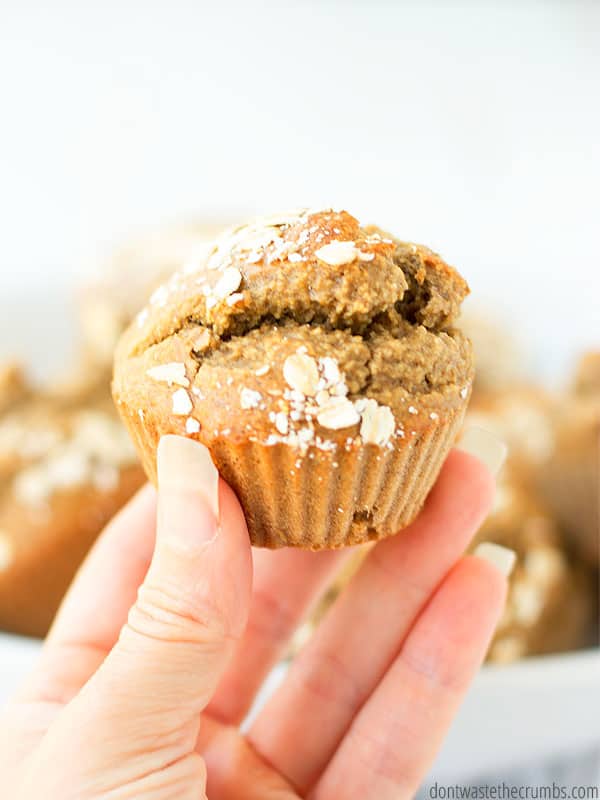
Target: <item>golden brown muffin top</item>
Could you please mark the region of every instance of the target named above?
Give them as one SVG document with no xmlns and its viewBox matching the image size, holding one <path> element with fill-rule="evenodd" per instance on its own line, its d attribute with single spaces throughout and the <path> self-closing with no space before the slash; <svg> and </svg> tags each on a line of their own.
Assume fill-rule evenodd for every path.
<svg viewBox="0 0 600 800">
<path fill-rule="evenodd" d="M 361 441 L 384 445 L 394 434 L 404 436 L 398 421 L 407 417 L 410 434 L 438 419 L 440 412 L 462 406 L 470 387 L 472 369 L 470 344 L 452 325 L 468 287 L 458 273 L 425 247 L 401 242 L 375 227 L 363 227 L 346 211 L 303 211 L 262 220 L 230 230 L 208 247 L 205 256 L 178 272 L 154 294 L 120 341 L 116 359 L 114 393 L 117 402 L 153 425 L 168 416 L 181 433 L 249 437 L 268 443 L 279 441 L 301 447 L 321 441 L 323 448 L 360 430 Z M 419 407 L 411 403 L 418 395 Z"/>
<path fill-rule="evenodd" d="M 468 287 L 458 273 L 427 248 L 398 241 L 375 227 L 363 227 L 347 212 L 328 211 L 305 211 L 264 219 L 229 230 L 208 247 L 205 255 L 173 275 L 172 279 L 154 292 L 148 306 L 137 316 L 137 325 L 128 338 L 129 352 L 136 352 L 181 329 L 190 320 L 207 327 L 218 337 L 242 334 L 268 320 L 291 319 L 297 323 L 314 323 L 361 332 L 380 314 L 393 310 L 398 303 L 403 316 L 430 329 L 439 330 L 449 326 L 455 319 Z"/>
</svg>

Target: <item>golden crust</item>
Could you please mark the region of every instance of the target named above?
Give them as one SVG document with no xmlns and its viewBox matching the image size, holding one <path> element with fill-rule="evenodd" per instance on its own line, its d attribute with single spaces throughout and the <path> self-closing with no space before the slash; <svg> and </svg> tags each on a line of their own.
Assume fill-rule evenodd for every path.
<svg viewBox="0 0 600 800">
<path fill-rule="evenodd" d="M 192 270 L 175 273 L 170 281 L 157 290 L 120 343 L 119 354 L 132 355 L 182 329 L 190 320 L 209 328 L 219 337 L 244 333 L 267 319 L 290 318 L 300 324 L 319 323 L 360 332 L 379 314 L 391 309 L 404 299 L 408 305 L 423 303 L 421 317 L 413 321 L 440 330 L 453 322 L 468 287 L 456 271 L 425 247 L 398 242 L 373 228 L 363 228 L 349 213 L 327 210 L 268 219 L 227 231 L 208 249 L 206 259 L 193 266 Z"/>
</svg>

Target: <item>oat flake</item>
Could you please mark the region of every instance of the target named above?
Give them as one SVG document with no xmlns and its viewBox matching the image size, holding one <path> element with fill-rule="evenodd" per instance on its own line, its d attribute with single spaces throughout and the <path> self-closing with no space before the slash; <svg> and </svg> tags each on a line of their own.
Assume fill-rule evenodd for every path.
<svg viewBox="0 0 600 800">
<path fill-rule="evenodd" d="M 185 363 L 180 362 L 171 362 L 153 367 L 147 370 L 146 374 L 153 379 L 160 382 L 164 382 L 170 385 L 175 384 L 184 387 L 189 387 L 190 383 L 186 375 Z"/>
<path fill-rule="evenodd" d="M 317 385 L 319 380 L 319 376 L 316 362 L 313 358 L 303 353 L 298 353 L 288 357 L 284 363 L 283 370 L 284 377 L 289 386 L 293 389 L 305 395 L 314 396 L 317 390 Z"/>
<path fill-rule="evenodd" d="M 332 397 L 326 405 L 321 409 L 317 415 L 317 421 L 324 427 L 335 430 L 346 428 L 359 422 L 360 416 L 351 402 L 345 397 Z"/>
<path fill-rule="evenodd" d="M 183 387 L 174 392 L 172 396 L 172 410 L 175 415 L 182 416 L 187 416 L 192 409 L 193 405 L 191 400 L 187 392 Z"/>
<path fill-rule="evenodd" d="M 218 299 L 225 299 L 239 288 L 242 280 L 242 274 L 236 267 L 228 267 L 223 272 L 222 276 L 212 290 L 212 295 Z"/>
<path fill-rule="evenodd" d="M 358 252 L 353 241 L 335 241 L 335 240 L 325 245 L 315 252 L 315 256 L 321 261 L 332 266 L 339 266 L 351 263 L 357 258 Z"/>
<path fill-rule="evenodd" d="M 392 411 L 388 406 L 380 406 L 374 399 L 369 399 L 362 414 L 360 434 L 365 443 L 372 443 L 380 446 L 386 444 L 394 433 L 395 421 Z"/>
<path fill-rule="evenodd" d="M 192 417 L 188 417 L 186 421 L 186 432 L 189 434 L 198 433 L 201 427 L 199 421 Z"/>
</svg>

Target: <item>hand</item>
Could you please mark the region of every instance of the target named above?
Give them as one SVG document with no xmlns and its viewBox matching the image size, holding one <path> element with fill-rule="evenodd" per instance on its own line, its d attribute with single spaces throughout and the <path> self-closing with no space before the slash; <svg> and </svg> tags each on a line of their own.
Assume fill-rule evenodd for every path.
<svg viewBox="0 0 600 800">
<path fill-rule="evenodd" d="M 461 555 L 493 502 L 493 477 L 478 459 L 466 452 L 452 451 L 418 520 L 399 535 L 377 544 L 246 733 L 239 729 L 265 676 L 285 651 L 293 632 L 347 552 L 251 551 L 242 511 L 232 491 L 217 475 L 206 449 L 193 441 L 173 436 L 163 438 L 159 447 L 158 513 L 155 538 L 156 499 L 154 489 L 144 488 L 105 530 L 75 579 L 44 646 L 38 666 L 6 710 L 0 724 L 0 773 L 5 794 L 14 800 L 54 800 L 204 798 L 215 800 L 357 800 L 411 797 L 422 780 L 484 654 L 505 601 L 506 582 L 502 570 L 484 558 Z"/>
</svg>

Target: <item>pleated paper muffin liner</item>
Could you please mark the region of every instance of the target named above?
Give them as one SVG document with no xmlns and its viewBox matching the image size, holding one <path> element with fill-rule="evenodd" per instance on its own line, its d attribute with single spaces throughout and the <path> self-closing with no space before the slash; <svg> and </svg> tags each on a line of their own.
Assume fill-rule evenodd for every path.
<svg viewBox="0 0 600 800">
<path fill-rule="evenodd" d="M 310 447 L 303 453 L 282 441 L 271 445 L 249 440 L 238 441 L 222 436 L 205 442 L 221 475 L 234 489 L 244 509 L 252 545 L 273 548 L 289 546 L 315 550 L 338 548 L 384 538 L 407 526 L 418 514 L 462 425 L 464 409 L 456 409 L 412 435 L 394 439 L 390 445 L 383 447 L 354 440 L 348 445 L 326 450 Z M 133 414 L 126 421 L 150 480 L 156 482 L 156 451 L 160 433 L 150 420 L 142 420 Z"/>
<path fill-rule="evenodd" d="M 440 470 L 447 453 L 461 426 L 463 413 L 455 413 L 443 423 L 430 426 L 410 439 L 396 439 L 394 447 L 381 447 L 371 444 L 360 444 L 324 452 L 310 447 L 303 457 L 287 444 L 278 443 L 270 446 L 254 442 L 238 444 L 221 439 L 214 443 L 213 456 L 221 473 L 235 490 L 245 510 L 252 543 L 257 546 L 275 548 L 287 545 L 316 550 L 349 546 L 391 535 L 405 527 L 416 517 Z"/>
</svg>

